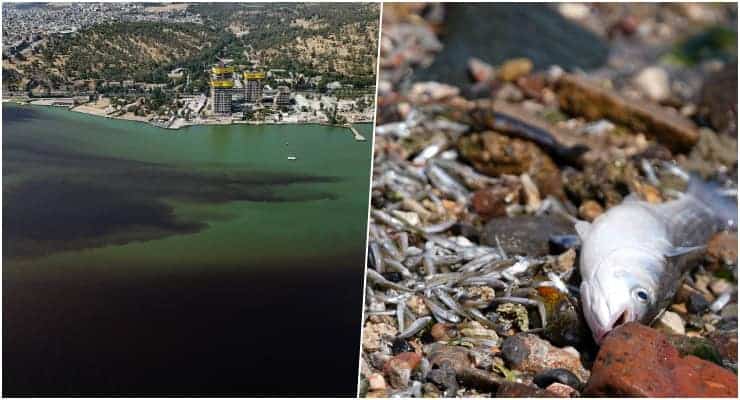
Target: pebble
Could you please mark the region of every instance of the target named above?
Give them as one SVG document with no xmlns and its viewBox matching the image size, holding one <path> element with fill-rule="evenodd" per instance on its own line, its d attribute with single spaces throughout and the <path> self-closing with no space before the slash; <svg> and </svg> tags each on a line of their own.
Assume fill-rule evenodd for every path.
<svg viewBox="0 0 740 400">
<path fill-rule="evenodd" d="M 671 94 L 669 78 L 667 72 L 662 68 L 653 66 L 642 69 L 633 79 L 633 83 L 651 100 L 659 102 L 666 100 Z"/>
<path fill-rule="evenodd" d="M 690 355 L 682 357 L 676 348 L 668 342 L 666 335 L 656 330 L 638 323 L 631 322 L 618 327 L 608 335 L 602 344 L 591 371 L 591 378 L 588 382 L 583 394 L 588 396 L 701 397 L 737 397 L 737 377 L 734 373 L 715 364 Z"/>
<path fill-rule="evenodd" d="M 468 63 L 468 69 L 471 75 L 476 82 L 487 82 L 493 80 L 495 73 L 494 68 L 489 64 L 477 58 L 471 58 Z"/>
<path fill-rule="evenodd" d="M 385 380 L 382 374 L 378 373 L 374 373 L 368 376 L 369 390 L 373 391 L 376 390 L 385 390 L 387 387 Z"/>
<path fill-rule="evenodd" d="M 591 222 L 604 212 L 603 207 L 597 202 L 593 200 L 585 200 L 580 206 L 578 210 L 579 216 L 583 219 Z"/>
<path fill-rule="evenodd" d="M 511 82 L 516 80 L 522 76 L 527 75 L 533 70 L 533 62 L 527 58 L 516 58 L 506 61 L 499 69 L 498 76 L 502 81 Z"/>
<path fill-rule="evenodd" d="M 582 384 L 578 378 L 572 373 L 566 369 L 559 368 L 557 369 L 552 369 L 543 371 L 534 376 L 533 382 L 542 388 L 546 388 L 553 383 L 558 383 L 563 384 L 575 389 L 580 388 Z"/>
<path fill-rule="evenodd" d="M 681 152 L 690 150 L 693 145 L 699 140 L 699 134 L 695 124 L 677 113 L 671 113 L 660 107 L 650 102 L 624 98 L 613 90 L 607 89 L 585 78 L 571 74 L 563 74 L 557 84 L 557 92 L 561 109 L 575 116 L 582 116 L 589 120 L 609 119 L 615 123 L 622 124 L 638 132 L 645 132 L 654 136 L 663 144 L 673 151 Z"/>
<path fill-rule="evenodd" d="M 506 216 L 506 208 L 511 204 L 517 203 L 519 199 L 519 191 L 506 186 L 494 186 L 489 188 L 476 191 L 472 198 L 472 202 L 473 208 L 477 214 L 481 216 L 484 221 L 494 217 L 499 217 Z"/>
<path fill-rule="evenodd" d="M 599 136 L 607 134 L 611 132 L 615 129 L 615 125 L 609 121 L 604 119 L 602 119 L 588 124 L 582 128 L 582 132 L 589 135 L 595 135 Z"/>
<path fill-rule="evenodd" d="M 390 385 L 396 389 L 409 387 L 408 386 L 412 371 L 421 363 L 421 355 L 411 352 L 407 352 L 405 353 L 400 353 L 386 362 L 383 368 L 383 372 L 388 378 Z"/>
<path fill-rule="evenodd" d="M 732 290 L 733 286 L 731 283 L 724 279 L 714 279 L 709 285 L 709 288 L 715 296 L 719 296 L 729 290 Z"/>
<path fill-rule="evenodd" d="M 703 295 L 696 293 L 691 293 L 689 296 L 689 300 L 686 309 L 693 314 L 700 314 L 707 310 L 710 304 L 704 297 Z"/>
<path fill-rule="evenodd" d="M 392 212 L 394 216 L 395 216 L 404 220 L 413 226 L 418 226 L 420 223 L 420 218 L 418 214 L 414 212 L 406 212 L 398 210 L 393 210 Z"/>
<path fill-rule="evenodd" d="M 481 244 L 495 247 L 500 243 L 505 252 L 510 255 L 515 254 L 525 254 L 529 256 L 543 256 L 549 254 L 549 240 L 551 236 L 558 235 L 574 234 L 575 232 L 572 224 L 563 218 L 552 215 L 537 216 L 521 215 L 521 216 L 493 218 L 483 227 L 481 234 Z"/>
<path fill-rule="evenodd" d="M 566 3 L 558 5 L 558 10 L 560 14 L 567 18 L 572 19 L 582 19 L 586 17 L 590 14 L 590 10 L 588 6 L 584 4 L 580 3 Z"/>
<path fill-rule="evenodd" d="M 363 330 L 363 348 L 368 352 L 372 352 L 380 350 L 384 342 L 383 337 L 395 337 L 398 333 L 395 327 L 389 324 L 383 323 L 377 323 L 367 322 Z"/>
<path fill-rule="evenodd" d="M 459 336 L 459 334 L 457 330 L 453 324 L 445 323 L 435 323 L 431 329 L 431 334 L 432 338 L 436 341 L 449 341 Z"/>
<path fill-rule="evenodd" d="M 561 383 L 555 382 L 546 387 L 546 391 L 551 393 L 557 397 L 578 397 L 578 391 L 570 386 Z"/>
<path fill-rule="evenodd" d="M 582 382 L 587 381 L 590 375 L 589 371 L 585 369 L 581 363 L 578 353 L 571 350 L 567 350 L 555 347 L 548 342 L 534 335 L 525 333 L 521 333 L 506 338 L 501 347 L 503 357 L 509 364 L 514 369 L 535 374 L 548 370 L 560 368 L 565 369 L 572 373 Z"/>
<path fill-rule="evenodd" d="M 655 323 L 654 326 L 657 329 L 663 332 L 670 334 L 685 334 L 685 328 L 683 319 L 676 313 L 671 311 L 665 311 Z"/>
<path fill-rule="evenodd" d="M 720 232 L 713 236 L 708 243 L 706 257 L 708 264 L 708 268 L 715 271 L 721 264 L 730 265 L 737 265 L 737 251 L 738 247 L 737 232 Z"/>
<path fill-rule="evenodd" d="M 498 388 L 496 392 L 496 397 L 524 398 L 529 397 L 553 397 L 554 394 L 543 389 L 538 388 L 537 386 L 527 385 L 522 383 L 516 382 L 504 381 Z"/>
</svg>

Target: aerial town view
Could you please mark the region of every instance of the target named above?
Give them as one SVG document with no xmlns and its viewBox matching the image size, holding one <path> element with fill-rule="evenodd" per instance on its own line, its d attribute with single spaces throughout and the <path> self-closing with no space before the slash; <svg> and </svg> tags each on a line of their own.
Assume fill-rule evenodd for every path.
<svg viewBox="0 0 740 400">
<path fill-rule="evenodd" d="M 366 242 L 380 8 L 378 4 L 261 3 L 3 3 L 2 138 L 3 189 L 2 260 L 3 290 L 2 396 L 355 396 Z"/>
<path fill-rule="evenodd" d="M 157 126 L 175 129 L 189 125 L 241 123 L 315 123 L 338 124 L 371 122 L 374 109 L 376 55 L 367 46 L 376 40 L 377 28 L 360 24 L 369 14 L 368 8 L 361 6 L 357 13 L 335 10 L 339 19 L 335 25 L 322 21 L 322 13 L 330 12 L 327 6 L 294 10 L 284 15 L 284 6 L 229 4 L 218 7 L 180 3 L 157 5 L 141 3 L 52 3 L 45 7 L 10 3 L 3 5 L 3 99 L 33 104 L 66 107 L 73 111 L 109 117 L 147 122 Z"/>
</svg>

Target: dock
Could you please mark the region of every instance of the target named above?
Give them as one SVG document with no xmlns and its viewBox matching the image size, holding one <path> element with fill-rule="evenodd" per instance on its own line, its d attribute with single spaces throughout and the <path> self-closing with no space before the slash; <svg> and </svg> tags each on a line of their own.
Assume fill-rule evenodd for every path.
<svg viewBox="0 0 740 400">
<path fill-rule="evenodd" d="M 350 129 L 356 141 L 366 141 L 366 138 L 362 135 L 359 132 L 353 125 L 349 124 L 347 124 L 346 127 Z"/>
</svg>

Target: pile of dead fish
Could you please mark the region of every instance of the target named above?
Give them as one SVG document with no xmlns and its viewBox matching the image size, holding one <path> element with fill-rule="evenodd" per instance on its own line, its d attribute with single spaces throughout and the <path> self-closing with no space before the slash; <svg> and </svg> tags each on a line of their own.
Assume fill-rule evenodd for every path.
<svg viewBox="0 0 740 400">
<path fill-rule="evenodd" d="M 573 225 L 578 219 L 591 221 L 632 193 L 655 204 L 675 198 L 686 188 L 689 169 L 724 185 L 726 193 L 737 196 L 737 139 L 695 125 L 685 117 L 645 100 L 635 100 L 580 75 L 568 74 L 556 67 L 537 74 L 528 60 L 519 59 L 494 67 L 475 59 L 470 62 L 471 74 L 491 96 L 475 101 L 464 98 L 460 88 L 434 82 L 406 83 L 412 67 L 428 62 L 438 48 L 433 23 L 412 14 L 420 11 L 410 6 L 384 26 L 378 124 L 376 128 L 361 365 L 360 395 L 369 397 L 576 396 L 583 394 L 619 394 L 712 396 L 736 394 L 737 344 L 737 233 L 718 233 L 709 243 L 705 260 L 686 277 L 673 303 L 651 328 L 628 323 L 599 348 L 583 319 L 579 297 L 578 253 L 580 242 Z M 648 359 L 650 348 L 639 349 L 620 337 L 636 336 L 653 348 L 670 348 L 686 376 Z M 604 363 L 604 354 L 637 352 L 621 362 Z M 612 373 L 621 367 L 643 375 L 644 380 Z M 644 387 L 644 381 L 669 383 Z"/>
</svg>

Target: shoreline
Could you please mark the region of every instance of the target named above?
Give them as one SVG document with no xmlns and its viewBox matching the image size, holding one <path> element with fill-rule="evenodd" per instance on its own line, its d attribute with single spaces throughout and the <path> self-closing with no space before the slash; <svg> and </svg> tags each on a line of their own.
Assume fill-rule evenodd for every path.
<svg viewBox="0 0 740 400">
<path fill-rule="evenodd" d="M 318 125 L 349 129 L 353 134 L 351 126 L 355 124 L 372 124 L 374 120 L 360 121 L 353 121 L 346 124 L 334 124 L 318 121 L 294 122 L 258 121 L 235 121 L 215 120 L 207 122 L 200 121 L 195 123 L 186 121 L 181 124 L 177 124 L 178 120 L 173 121 L 169 126 L 162 126 L 164 124 L 154 123 L 145 117 L 129 116 L 125 115 L 115 116 L 104 114 L 104 111 L 83 104 L 75 106 L 64 106 L 49 104 L 34 104 L 28 101 L 24 101 L 13 99 L 2 99 L 2 103 L 14 103 L 18 105 L 47 107 L 54 108 L 64 108 L 68 111 L 91 116 L 117 120 L 143 123 L 160 129 L 176 131 L 190 127 L 194 127 L 220 125 L 251 125 L 255 126 L 266 125 Z"/>
</svg>

